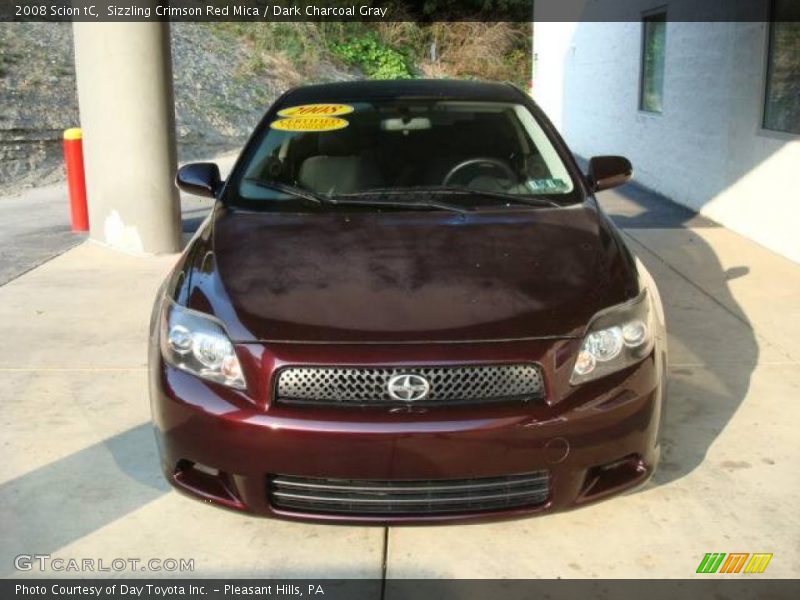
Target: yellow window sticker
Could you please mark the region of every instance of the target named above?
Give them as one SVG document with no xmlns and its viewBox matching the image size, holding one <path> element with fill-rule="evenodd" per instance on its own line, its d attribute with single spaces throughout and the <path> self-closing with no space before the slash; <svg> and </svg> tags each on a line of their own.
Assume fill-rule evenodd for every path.
<svg viewBox="0 0 800 600">
<path fill-rule="evenodd" d="M 317 131 L 317 132 L 338 130 L 348 126 L 349 122 L 344 119 L 333 117 L 292 117 L 273 121 L 270 125 L 271 128 L 283 131 L 298 132 L 304 132 Z"/>
<path fill-rule="evenodd" d="M 355 110 L 353 106 L 344 104 L 324 103 L 314 104 L 302 105 L 286 108 L 279 111 L 278 115 L 282 117 L 335 117 L 351 113 Z"/>
</svg>

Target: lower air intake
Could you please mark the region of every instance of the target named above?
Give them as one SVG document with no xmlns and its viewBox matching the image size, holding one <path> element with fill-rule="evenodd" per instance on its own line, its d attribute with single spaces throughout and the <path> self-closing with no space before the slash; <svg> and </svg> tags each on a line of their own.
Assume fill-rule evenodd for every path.
<svg viewBox="0 0 800 600">
<path fill-rule="evenodd" d="M 275 508 L 315 514 L 388 515 L 416 515 L 478 512 L 537 506 L 546 502 L 549 496 L 549 478 L 547 470 L 524 474 L 500 477 L 446 480 L 369 480 L 312 478 L 277 475 L 269 478 L 268 489 L 270 502 Z"/>
</svg>

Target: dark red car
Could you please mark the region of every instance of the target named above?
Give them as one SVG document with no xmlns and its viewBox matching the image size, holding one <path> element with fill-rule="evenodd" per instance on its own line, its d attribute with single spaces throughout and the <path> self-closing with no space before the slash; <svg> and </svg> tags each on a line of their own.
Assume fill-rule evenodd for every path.
<svg viewBox="0 0 800 600">
<path fill-rule="evenodd" d="M 160 290 L 153 314 L 150 365 L 152 411 L 165 475 L 179 490 L 220 505 L 264 515 L 317 520 L 373 522 L 435 522 L 524 515 L 575 507 L 643 484 L 653 472 L 659 456 L 659 425 L 664 398 L 666 343 L 662 306 L 652 278 L 629 250 L 594 198 L 595 192 L 627 181 L 632 166 L 622 157 L 595 157 L 584 176 L 556 131 L 527 95 L 510 85 L 448 81 L 344 82 L 302 87 L 282 95 L 259 124 L 226 182 L 214 164 L 190 164 L 178 171 L 177 183 L 183 190 L 214 197 L 218 201 Z"/>
</svg>

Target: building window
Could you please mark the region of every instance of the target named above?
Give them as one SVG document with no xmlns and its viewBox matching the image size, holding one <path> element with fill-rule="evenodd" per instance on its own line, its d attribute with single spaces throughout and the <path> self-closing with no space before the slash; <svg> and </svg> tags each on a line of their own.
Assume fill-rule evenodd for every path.
<svg viewBox="0 0 800 600">
<path fill-rule="evenodd" d="M 763 125 L 765 129 L 800 134 L 800 4 L 795 0 L 774 0 L 772 7 L 773 12 L 771 20 L 767 70 L 765 106 Z"/>
<path fill-rule="evenodd" d="M 666 40 L 666 12 L 647 15 L 643 19 L 642 67 L 641 72 L 640 99 L 640 109 L 647 112 L 661 113 L 663 108 L 663 92 Z"/>
</svg>

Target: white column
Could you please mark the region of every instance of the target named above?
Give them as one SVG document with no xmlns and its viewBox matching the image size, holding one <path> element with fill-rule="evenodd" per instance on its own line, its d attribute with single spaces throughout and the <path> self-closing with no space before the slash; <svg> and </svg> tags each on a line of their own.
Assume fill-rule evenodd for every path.
<svg viewBox="0 0 800 600">
<path fill-rule="evenodd" d="M 180 212 L 179 197 L 173 183 L 176 165 L 173 89 L 168 23 L 97 23 L 75 22 L 73 26 L 78 94 L 83 141 L 91 238 L 123 251 L 140 254 L 177 252 L 180 248 Z"/>
</svg>

